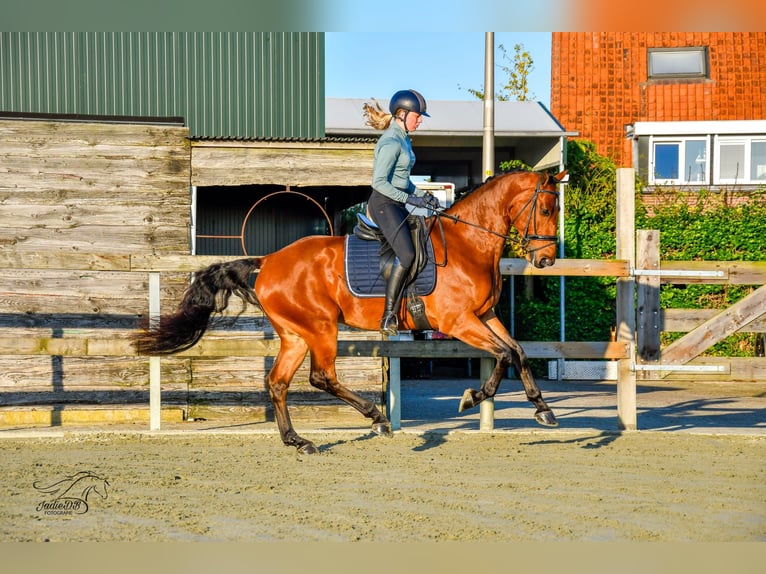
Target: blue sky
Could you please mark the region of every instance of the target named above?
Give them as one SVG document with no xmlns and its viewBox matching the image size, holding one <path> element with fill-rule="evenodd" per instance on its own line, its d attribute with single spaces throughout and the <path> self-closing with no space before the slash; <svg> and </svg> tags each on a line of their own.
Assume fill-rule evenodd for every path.
<svg viewBox="0 0 766 574">
<path fill-rule="evenodd" d="M 376 98 L 385 102 L 396 90 L 411 88 L 420 91 L 427 100 L 466 100 L 474 98 L 466 88 L 483 89 L 484 75 L 485 32 L 414 32 L 398 33 L 326 32 L 326 96 L 332 98 Z M 534 67 L 529 77 L 530 91 L 536 100 L 549 107 L 550 102 L 551 48 L 551 32 L 495 32 L 495 87 L 501 86 L 507 76 L 499 69 L 499 65 L 510 65 L 497 48 L 501 43 L 511 58 L 515 44 L 522 44 L 532 56 Z"/>
</svg>

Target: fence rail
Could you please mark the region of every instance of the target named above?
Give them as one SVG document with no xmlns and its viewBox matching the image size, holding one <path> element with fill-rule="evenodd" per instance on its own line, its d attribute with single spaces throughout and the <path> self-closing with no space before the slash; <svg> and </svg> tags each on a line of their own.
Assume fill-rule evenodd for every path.
<svg viewBox="0 0 766 574">
<path fill-rule="evenodd" d="M 648 277 L 654 282 L 760 284 L 766 283 L 766 262 L 731 261 L 727 262 L 661 262 L 657 271 L 652 273 L 632 268 L 628 260 L 559 259 L 554 267 L 537 269 L 524 259 L 503 258 L 500 262 L 500 273 L 508 275 L 571 276 L 606 276 L 624 279 L 636 278 L 642 281 Z M 93 253 L 63 253 L 19 254 L 0 251 L 0 269 L 104 271 L 111 272 L 145 273 L 149 275 L 149 313 L 157 313 L 160 289 L 160 274 L 164 272 L 179 273 L 192 272 L 211 264 L 238 259 L 242 256 L 156 255 L 120 255 Z M 0 355 L 38 355 L 90 357 L 137 356 L 128 336 L 131 330 L 125 329 L 119 337 L 99 337 L 70 334 L 60 337 L 16 337 L 0 336 Z M 483 363 L 492 357 L 457 340 L 378 341 L 338 340 L 338 357 L 437 358 L 481 358 Z M 629 341 L 619 340 L 610 342 L 550 342 L 520 341 L 529 358 L 552 359 L 592 359 L 634 361 L 634 344 Z M 279 339 L 254 339 L 245 332 L 239 331 L 205 338 L 192 348 L 177 355 L 188 357 L 267 357 L 277 355 L 280 345 Z M 150 357 L 150 412 L 157 414 L 151 418 L 151 428 L 159 428 L 159 357 Z M 389 387 L 389 408 L 393 402 L 398 407 L 400 402 Z M 393 369 L 390 387 L 398 385 L 398 369 Z"/>
<path fill-rule="evenodd" d="M 159 313 L 160 283 L 161 273 L 192 272 L 211 264 L 243 258 L 239 256 L 160 255 L 55 252 L 18 254 L 0 251 L 0 269 L 87 271 L 133 273 L 146 273 L 149 277 L 148 311 L 151 317 Z M 389 357 L 391 361 L 387 404 L 396 429 L 399 424 L 399 358 L 480 358 L 483 372 L 489 367 L 485 363 L 492 360 L 491 356 L 456 340 L 402 341 L 338 340 L 338 357 Z M 122 330 L 117 337 L 86 336 L 67 333 L 60 337 L 14 337 L 0 336 L 0 355 L 38 355 L 92 357 L 126 357 L 137 356 L 128 336 L 131 330 Z M 280 347 L 279 339 L 255 339 L 242 331 L 206 337 L 191 349 L 178 353 L 179 357 L 268 357 L 277 355 Z M 626 261 L 609 261 L 573 259 L 559 260 L 554 268 L 538 269 L 525 260 L 507 258 L 500 261 L 500 272 L 507 275 L 629 276 L 630 268 Z M 520 342 L 530 358 L 555 359 L 624 359 L 629 357 L 630 346 L 623 342 L 531 342 Z M 149 357 L 150 429 L 160 429 L 160 357 Z M 483 411 L 481 420 L 486 421 L 489 417 Z"/>
<path fill-rule="evenodd" d="M 138 356 L 128 338 L 109 338 L 69 336 L 61 338 L 38 337 L 34 338 L 0 337 L 0 355 L 42 355 L 91 357 L 128 356 Z M 454 358 L 479 358 L 493 356 L 457 340 L 374 341 L 349 339 L 338 341 L 338 356 L 345 357 Z M 180 357 L 261 357 L 276 356 L 281 345 L 278 339 L 254 339 L 240 333 L 235 336 L 228 337 L 206 338 L 190 349 L 176 354 Z M 529 358 L 552 359 L 558 358 L 613 359 L 628 358 L 627 344 L 620 342 L 556 342 L 520 341 Z"/>
</svg>

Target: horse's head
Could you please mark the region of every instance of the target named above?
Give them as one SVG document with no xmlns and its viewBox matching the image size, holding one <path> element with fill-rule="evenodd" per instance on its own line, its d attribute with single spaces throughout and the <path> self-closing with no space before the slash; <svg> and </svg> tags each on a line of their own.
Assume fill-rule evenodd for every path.
<svg viewBox="0 0 766 574">
<path fill-rule="evenodd" d="M 107 489 L 109 485 L 108 481 L 95 475 L 90 475 L 88 481 L 84 481 L 83 487 L 80 498 L 86 501 L 90 493 L 96 493 L 101 499 L 105 499 L 108 497 L 108 493 Z"/>
<path fill-rule="evenodd" d="M 72 498 L 82 500 L 87 502 L 88 495 L 93 491 L 104 500 L 108 495 L 107 488 L 109 484 L 107 480 L 96 475 L 89 471 L 81 471 L 73 475 L 69 476 L 48 486 L 43 485 L 37 481 L 33 484 L 34 488 L 49 495 L 55 495 L 56 499 L 67 498 Z"/>
<path fill-rule="evenodd" d="M 518 184 L 521 188 L 517 198 L 512 204 L 510 216 L 511 222 L 518 231 L 522 239 L 522 245 L 526 250 L 526 257 L 535 267 L 540 268 L 553 265 L 556 259 L 557 235 L 557 226 L 559 211 L 559 194 L 557 186 L 566 177 L 566 170 L 554 176 L 544 173 L 522 173 Z"/>
</svg>

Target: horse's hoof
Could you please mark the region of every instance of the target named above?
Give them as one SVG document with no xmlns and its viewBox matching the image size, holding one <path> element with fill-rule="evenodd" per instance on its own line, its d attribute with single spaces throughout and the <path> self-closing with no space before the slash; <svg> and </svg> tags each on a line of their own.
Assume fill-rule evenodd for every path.
<svg viewBox="0 0 766 574">
<path fill-rule="evenodd" d="M 309 455 L 316 454 L 319 452 L 317 448 L 313 443 L 307 442 L 297 448 L 299 454 L 304 454 Z"/>
<path fill-rule="evenodd" d="M 387 437 L 392 437 L 393 433 L 392 428 L 390 422 L 386 421 L 387 422 L 372 423 L 372 430 L 375 434 Z"/>
<path fill-rule="evenodd" d="M 543 410 L 535 413 L 535 417 L 539 424 L 546 426 L 555 427 L 559 424 L 555 416 L 551 410 Z"/>
<path fill-rule="evenodd" d="M 475 392 L 471 389 L 466 389 L 462 396 L 459 406 L 458 412 L 462 412 L 466 409 L 474 407 L 475 405 L 473 394 Z"/>
</svg>

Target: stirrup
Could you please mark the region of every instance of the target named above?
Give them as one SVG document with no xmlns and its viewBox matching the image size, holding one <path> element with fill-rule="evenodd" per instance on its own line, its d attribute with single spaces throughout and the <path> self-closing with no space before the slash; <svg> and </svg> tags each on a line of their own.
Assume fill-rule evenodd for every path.
<svg viewBox="0 0 766 574">
<path fill-rule="evenodd" d="M 380 328 L 380 332 L 385 335 L 392 336 L 398 335 L 398 319 L 396 315 L 392 313 L 384 316 L 381 320 Z"/>
</svg>

